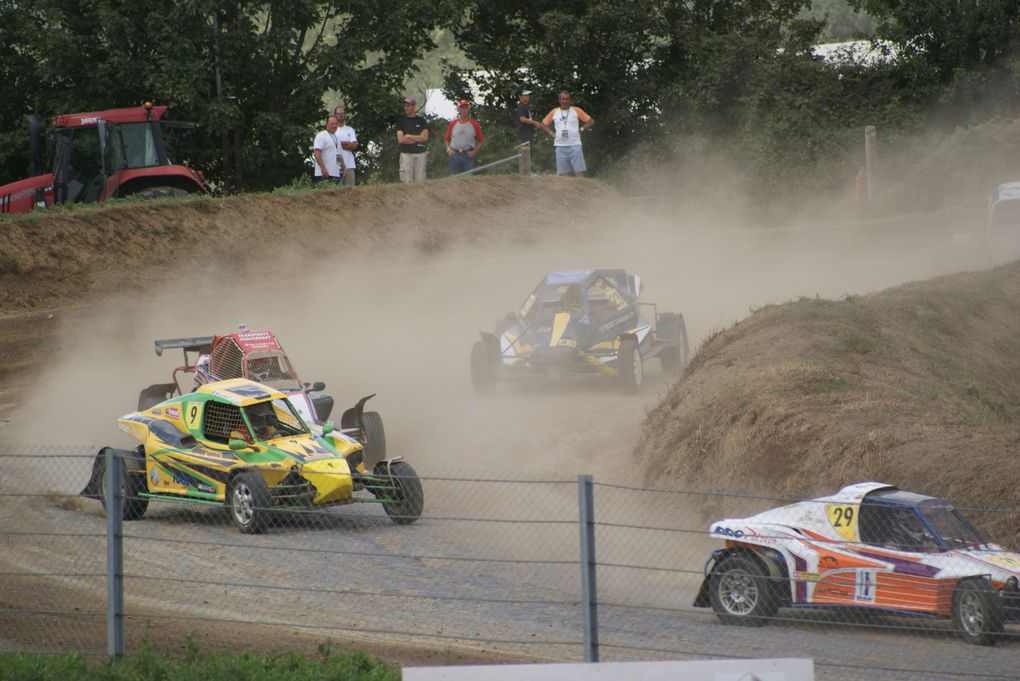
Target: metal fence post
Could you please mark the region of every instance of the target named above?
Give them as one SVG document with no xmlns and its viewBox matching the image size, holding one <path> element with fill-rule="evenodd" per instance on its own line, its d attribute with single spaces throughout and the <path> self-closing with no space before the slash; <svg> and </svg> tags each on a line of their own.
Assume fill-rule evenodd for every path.
<svg viewBox="0 0 1020 681">
<path fill-rule="evenodd" d="M 122 525 L 123 521 L 124 488 L 123 473 L 124 467 L 119 452 L 112 448 L 107 448 L 105 456 L 106 483 L 104 491 L 106 503 L 107 533 L 107 623 L 108 655 L 116 660 L 122 658 L 124 653 L 123 549 Z"/>
<path fill-rule="evenodd" d="M 578 479 L 579 491 L 579 516 L 582 605 L 584 662 L 598 662 L 598 632 L 597 609 L 596 565 L 594 510 L 593 501 L 593 481 L 591 475 L 580 475 Z"/>
</svg>

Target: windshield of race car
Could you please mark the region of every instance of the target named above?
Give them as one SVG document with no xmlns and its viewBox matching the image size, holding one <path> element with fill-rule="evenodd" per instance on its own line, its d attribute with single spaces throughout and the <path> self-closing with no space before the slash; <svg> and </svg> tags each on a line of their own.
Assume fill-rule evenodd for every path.
<svg viewBox="0 0 1020 681">
<path fill-rule="evenodd" d="M 260 440 L 268 440 L 276 438 L 304 434 L 309 432 L 289 401 L 284 399 L 276 399 L 247 406 L 243 408 L 245 415 L 253 430 L 255 439 Z"/>
<path fill-rule="evenodd" d="M 921 508 L 921 512 L 925 519 L 938 534 L 949 549 L 955 549 L 984 544 L 985 540 L 975 528 L 958 511 L 947 505 L 930 505 Z"/>
<path fill-rule="evenodd" d="M 301 385 L 286 355 L 281 352 L 271 352 L 267 353 L 252 353 L 246 359 L 247 378 L 269 386 L 282 391 L 301 390 Z"/>
</svg>

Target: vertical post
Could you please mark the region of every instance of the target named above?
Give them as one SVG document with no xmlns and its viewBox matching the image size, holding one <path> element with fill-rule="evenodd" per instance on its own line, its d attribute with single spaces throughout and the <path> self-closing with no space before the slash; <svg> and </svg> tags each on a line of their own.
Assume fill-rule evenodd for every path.
<svg viewBox="0 0 1020 681">
<path fill-rule="evenodd" d="M 873 200 L 876 184 L 874 177 L 875 166 L 877 165 L 876 130 L 874 125 L 865 126 L 865 167 L 866 189 L 866 196 L 869 203 Z"/>
<path fill-rule="evenodd" d="M 519 171 L 522 176 L 531 176 L 531 151 L 530 142 L 525 142 L 519 146 L 520 152 Z"/>
<path fill-rule="evenodd" d="M 579 511 L 582 605 L 584 662 L 598 662 L 598 632 L 597 609 L 596 565 L 594 510 L 593 501 L 593 481 L 591 475 L 580 475 L 578 479 L 579 491 Z"/>
<path fill-rule="evenodd" d="M 124 466 L 118 451 L 108 447 L 105 452 L 105 478 L 106 482 L 104 492 L 106 503 L 107 531 L 107 624 L 108 654 L 111 658 L 118 659 L 122 658 L 124 653 L 123 568 L 122 524 L 123 520 L 124 486 L 123 476 Z"/>
</svg>

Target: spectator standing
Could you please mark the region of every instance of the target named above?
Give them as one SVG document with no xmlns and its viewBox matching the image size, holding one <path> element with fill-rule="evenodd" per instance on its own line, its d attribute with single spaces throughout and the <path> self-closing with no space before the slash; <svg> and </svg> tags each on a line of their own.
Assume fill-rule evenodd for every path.
<svg viewBox="0 0 1020 681">
<path fill-rule="evenodd" d="M 404 116 L 396 123 L 396 135 L 397 141 L 400 146 L 400 181 L 407 183 L 424 181 L 426 177 L 427 145 L 429 138 L 429 128 L 426 120 L 416 113 L 416 99 L 409 97 L 404 99 Z"/>
<path fill-rule="evenodd" d="M 542 121 L 534 120 L 530 110 L 530 97 L 532 91 L 520 86 L 516 91 L 518 102 L 516 108 L 516 139 L 518 144 L 529 143 L 533 141 L 536 129 L 543 129 L 550 137 L 554 137 L 554 133 Z"/>
<path fill-rule="evenodd" d="M 444 136 L 448 158 L 449 175 L 456 175 L 470 170 L 475 167 L 475 160 L 484 142 L 484 136 L 478 122 L 470 117 L 470 101 L 462 99 L 458 101 L 458 118 L 450 122 Z"/>
<path fill-rule="evenodd" d="M 582 177 L 586 171 L 586 167 L 581 142 L 581 132 L 589 130 L 594 124 L 594 119 L 578 107 L 571 105 L 571 93 L 563 89 L 558 96 L 559 106 L 550 111 L 542 121 L 547 126 L 553 124 L 555 128 L 554 141 L 556 156 L 557 174 Z"/>
<path fill-rule="evenodd" d="M 359 148 L 356 134 L 353 128 L 347 124 L 344 106 L 337 106 L 334 110 L 334 115 L 337 119 L 338 125 L 336 136 L 340 143 L 341 154 L 346 170 L 343 180 L 343 185 L 353 187 L 356 183 L 356 159 L 353 152 Z"/>
<path fill-rule="evenodd" d="M 339 184 L 347 170 L 342 157 L 340 144 L 336 134 L 338 126 L 338 119 L 331 114 L 327 119 L 325 129 L 317 134 L 313 143 L 313 155 L 315 163 L 313 182 L 331 181 Z"/>
</svg>

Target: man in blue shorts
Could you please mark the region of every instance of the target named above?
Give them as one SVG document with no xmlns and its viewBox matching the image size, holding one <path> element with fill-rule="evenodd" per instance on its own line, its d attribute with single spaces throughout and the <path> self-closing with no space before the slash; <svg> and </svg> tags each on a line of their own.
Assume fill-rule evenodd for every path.
<svg viewBox="0 0 1020 681">
<path fill-rule="evenodd" d="M 554 145 L 556 153 L 557 175 L 585 176 L 586 167 L 581 142 L 581 132 L 589 130 L 594 124 L 594 119 L 578 107 L 571 105 L 571 94 L 563 89 L 558 96 L 559 107 L 553 109 L 543 120 L 543 125 L 554 125 Z"/>
</svg>

